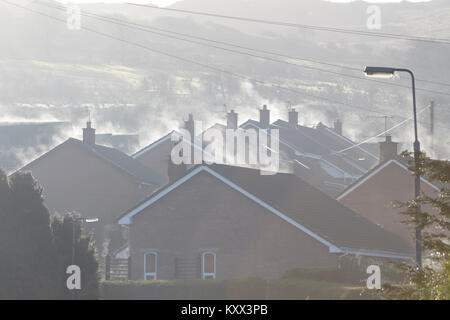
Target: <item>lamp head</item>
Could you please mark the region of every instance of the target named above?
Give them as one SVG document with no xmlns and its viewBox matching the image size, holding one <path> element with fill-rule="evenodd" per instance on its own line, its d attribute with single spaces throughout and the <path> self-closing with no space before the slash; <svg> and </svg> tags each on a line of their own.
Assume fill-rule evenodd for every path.
<svg viewBox="0 0 450 320">
<path fill-rule="evenodd" d="M 385 67 L 375 67 L 367 66 L 364 71 L 364 72 L 368 77 L 381 78 L 392 78 L 394 75 L 396 70 L 395 68 Z"/>
</svg>

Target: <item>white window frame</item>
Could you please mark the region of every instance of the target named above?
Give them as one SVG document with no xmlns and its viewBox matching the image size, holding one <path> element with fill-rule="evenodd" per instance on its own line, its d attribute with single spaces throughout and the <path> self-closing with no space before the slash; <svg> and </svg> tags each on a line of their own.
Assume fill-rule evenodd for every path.
<svg viewBox="0 0 450 320">
<path fill-rule="evenodd" d="M 202 279 L 204 279 L 204 280 L 211 277 L 214 279 L 216 279 L 216 253 L 212 251 L 206 251 L 202 253 Z M 214 272 L 212 273 L 205 273 L 205 256 L 207 255 L 209 254 L 213 255 L 214 259 Z"/>
<path fill-rule="evenodd" d="M 147 277 L 147 276 L 151 276 L 154 278 L 151 280 L 157 280 L 157 275 L 158 257 L 158 253 L 155 251 L 148 251 L 144 253 L 144 280 L 148 280 Z M 155 256 L 155 272 L 147 272 L 146 264 L 147 262 L 147 255 L 151 255 L 150 254 Z"/>
</svg>

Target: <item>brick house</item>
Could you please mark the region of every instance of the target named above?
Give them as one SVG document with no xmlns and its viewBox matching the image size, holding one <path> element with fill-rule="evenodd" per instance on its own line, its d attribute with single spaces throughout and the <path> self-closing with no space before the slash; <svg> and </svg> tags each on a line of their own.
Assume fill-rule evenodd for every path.
<svg viewBox="0 0 450 320">
<path fill-rule="evenodd" d="M 270 111 L 266 106 L 259 110 L 260 116 L 259 120 L 250 119 L 238 126 L 238 114 L 232 110 L 227 113 L 227 125 L 216 123 L 202 133 L 204 138 L 211 129 L 220 131 L 225 141 L 225 129 L 239 131 L 243 135 L 249 131 L 267 130 L 270 140 L 271 130 L 276 129 L 279 133 L 279 172 L 292 172 L 301 178 L 327 194 L 334 197 L 340 193 L 349 185 L 358 179 L 378 163 L 379 159 L 377 149 L 365 144 L 357 145 L 342 134 L 342 121 L 336 120 L 333 129 L 321 123 L 314 127 L 300 126 L 298 112 L 292 109 L 288 112 L 288 121 L 279 119 L 271 124 Z M 173 131 L 131 156 L 166 177 L 168 183 L 167 163 L 173 144 L 171 140 L 172 135 L 180 133 Z M 191 131 L 193 127 L 193 116 L 190 114 L 188 121 L 185 121 L 185 128 Z M 259 166 L 239 163 L 240 166 L 257 168 Z M 207 146 L 209 141 L 202 137 L 203 149 Z M 251 142 L 246 142 L 247 154 Z M 252 145 L 253 150 L 257 150 L 258 146 Z M 350 148 L 344 152 L 336 152 Z M 226 148 L 224 144 L 224 154 Z"/>
<path fill-rule="evenodd" d="M 378 163 L 378 154 L 371 149 L 367 144 L 358 144 L 343 135 L 342 122 L 338 120 L 334 121 L 334 127 L 329 127 L 320 122 L 312 127 L 300 125 L 298 112 L 292 108 L 288 113 L 288 121 L 279 119 L 271 124 L 270 117 L 270 111 L 265 105 L 260 111 L 260 121 L 250 119 L 241 124 L 240 128 L 249 130 L 250 128 L 271 130 L 278 129 L 281 161 L 290 165 L 291 171 L 298 176 L 330 196 L 334 197 Z"/>
<path fill-rule="evenodd" d="M 163 183 L 163 178 L 159 175 L 122 152 L 112 148 L 99 145 L 95 143 L 95 130 L 88 121 L 87 127 L 83 129 L 83 141 L 70 138 L 20 169 L 20 171 L 30 171 L 43 188 L 43 195 L 47 206 L 51 212 L 57 212 L 61 213 L 75 211 L 84 216 L 99 217 L 102 225 L 114 222 L 116 216 L 131 206 L 149 195 Z"/>
<path fill-rule="evenodd" d="M 398 201 L 405 202 L 414 199 L 414 183 L 415 177 L 404 162 L 397 158 L 397 144 L 391 140 L 391 136 L 387 136 L 385 141 L 380 143 L 380 164 L 375 167 L 338 195 L 336 199 L 344 205 L 368 219 L 386 230 L 395 234 L 412 244 L 415 240 L 413 238 L 414 232 L 403 223 L 406 218 L 398 213 L 405 209 L 394 207 L 394 201 Z M 421 178 L 421 191 L 427 195 L 434 196 L 439 192 L 439 188 L 428 181 L 424 178 Z M 425 208 L 423 209 L 428 211 L 432 208 Z"/>
<path fill-rule="evenodd" d="M 410 259 L 413 254 L 412 248 L 399 238 L 377 226 L 292 174 L 280 173 L 273 175 L 260 175 L 259 170 L 221 165 L 199 165 L 187 171 L 183 177 L 170 183 L 156 192 L 147 199 L 126 211 L 118 219 L 118 223 L 128 229 L 128 239 L 132 279 L 216 278 L 220 279 L 258 276 L 269 279 L 281 276 L 285 271 L 296 268 L 338 267 L 343 256 L 365 257 L 373 259 L 393 258 Z"/>
<path fill-rule="evenodd" d="M 153 170 L 163 177 L 163 186 L 169 182 L 169 178 L 167 174 L 168 170 L 168 160 L 172 149 L 174 144 L 172 141 L 172 135 L 178 135 L 177 131 L 172 131 L 149 145 L 134 153 L 131 157 L 145 166 Z"/>
<path fill-rule="evenodd" d="M 182 133 L 174 130 L 133 154 L 131 157 L 145 166 L 156 172 L 163 177 L 163 185 L 167 184 L 170 180 L 170 178 L 168 174 L 169 170 L 168 166 L 171 152 L 175 144 L 182 140 Z M 188 120 L 184 122 L 184 129 L 188 130 L 193 138 L 194 136 L 194 119 L 192 114 L 189 114 Z M 202 151 L 202 147 L 192 141 L 187 141 L 191 146 L 192 148 L 196 148 Z M 188 164 L 188 168 L 192 166 Z"/>
</svg>

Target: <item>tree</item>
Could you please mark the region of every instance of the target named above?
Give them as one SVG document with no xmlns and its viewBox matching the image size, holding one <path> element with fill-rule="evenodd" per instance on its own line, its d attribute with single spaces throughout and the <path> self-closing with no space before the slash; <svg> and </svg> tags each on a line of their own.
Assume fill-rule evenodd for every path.
<svg viewBox="0 0 450 320">
<path fill-rule="evenodd" d="M 1 201 L 0 216 L 0 297 L 11 299 L 35 299 L 54 298 L 58 296 L 56 286 L 58 279 L 54 262 L 57 258 L 50 226 L 49 213 L 43 202 L 42 191 L 30 173 L 16 173 L 9 180 L 0 169 L 0 197 Z"/>
<path fill-rule="evenodd" d="M 420 156 L 420 162 L 416 165 L 412 165 L 412 153 L 405 151 L 401 155 L 408 159 L 411 171 L 416 175 L 426 176 L 429 180 L 437 182 L 441 187 L 437 197 L 433 197 L 423 194 L 419 199 L 397 204 L 406 209 L 401 214 L 408 218 L 405 222 L 415 229 L 417 223 L 422 230 L 422 244 L 425 254 L 426 262 L 422 268 L 405 264 L 398 266 L 406 272 L 406 282 L 399 286 L 386 285 L 383 290 L 386 297 L 394 299 L 421 299 L 444 300 L 450 299 L 450 193 L 449 185 L 450 181 L 450 162 L 430 159 L 423 152 Z M 425 208 L 433 208 L 428 213 Z M 420 204 L 421 210 L 417 216 Z"/>
<path fill-rule="evenodd" d="M 72 254 L 73 244 L 75 247 L 73 264 L 77 265 L 81 270 L 81 290 L 68 291 L 65 280 L 68 275 L 67 274 L 60 286 L 61 294 L 61 298 L 93 299 L 97 299 L 99 294 L 99 284 L 97 255 L 94 242 L 91 235 L 82 235 L 81 220 L 80 216 L 75 213 L 70 213 L 60 217 L 55 217 L 52 222 L 51 225 L 59 260 L 59 274 L 66 274 L 66 270 L 68 266 L 72 265 Z M 73 230 L 75 231 L 75 243 L 73 243 Z M 73 228 L 75 223 L 75 230 Z"/>
<path fill-rule="evenodd" d="M 72 221 L 81 221 L 72 214 L 65 215 L 62 219 L 56 216 L 50 224 L 50 215 L 44 204 L 41 189 L 30 173 L 17 172 L 9 178 L 0 169 L 0 299 L 50 299 L 73 298 L 68 293 L 66 282 L 67 277 L 66 268 L 71 265 L 72 243 Z M 85 299 L 93 299 L 98 297 L 98 265 L 93 244 L 91 237 L 82 235 L 80 223 L 76 222 L 75 235 L 76 250 L 75 263 L 82 269 L 81 280 L 82 287 L 75 297 Z"/>
</svg>

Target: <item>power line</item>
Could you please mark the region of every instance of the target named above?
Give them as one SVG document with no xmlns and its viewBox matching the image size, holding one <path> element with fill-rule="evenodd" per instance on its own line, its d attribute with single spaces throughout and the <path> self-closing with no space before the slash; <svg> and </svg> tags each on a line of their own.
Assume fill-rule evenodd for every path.
<svg viewBox="0 0 450 320">
<path fill-rule="evenodd" d="M 220 41 L 208 38 L 190 35 L 189 34 L 177 32 L 169 30 L 146 25 L 140 24 L 111 17 L 107 17 L 99 15 L 83 10 L 85 12 L 93 16 L 106 19 L 141 27 L 148 29 L 153 30 L 164 32 L 177 35 L 195 39 L 224 45 L 234 47 L 251 51 L 274 55 L 288 59 L 301 61 L 324 65 L 331 66 L 338 68 L 346 69 L 354 71 L 361 72 L 361 68 L 351 67 L 340 64 L 335 64 L 312 59 L 302 58 L 294 56 L 272 51 L 252 48 L 223 41 Z M 416 78 L 416 81 L 424 82 L 439 85 L 446 86 L 450 86 L 450 84 L 445 82 L 433 81 Z M 49 5 L 41 3 L 37 3 L 37 4 L 49 6 Z M 392 85 L 391 83 L 385 82 L 384 83 Z M 326 72 L 328 70 L 321 70 Z M 59 8 L 63 8 L 62 6 Z"/>
<path fill-rule="evenodd" d="M 83 10 L 84 13 L 88 13 L 89 15 L 105 19 L 107 19 L 119 22 L 144 28 L 168 33 L 186 37 L 209 42 L 230 46 L 251 51 L 274 55 L 293 60 L 297 60 L 302 61 L 331 66 L 339 68 L 343 68 L 355 71 L 362 71 L 358 68 L 350 67 L 343 65 L 335 64 L 316 60 L 297 57 L 267 50 L 257 49 L 252 48 L 227 42 L 216 40 L 208 38 L 190 35 L 185 33 L 176 32 L 169 30 L 141 24 L 133 22 L 123 20 L 111 17 L 107 17 L 96 14 Z M 37 4 L 42 5 L 54 8 L 63 9 L 63 6 L 59 6 L 57 7 L 42 3 L 34 3 Z"/>
<path fill-rule="evenodd" d="M 82 29 L 111 39 L 132 45 L 151 52 L 170 57 L 177 60 L 200 66 L 204 68 L 213 70 L 220 73 L 227 74 L 233 77 L 254 83 L 263 86 L 276 88 L 301 95 L 335 104 L 339 104 L 347 107 L 366 111 L 374 113 L 385 114 L 376 110 L 364 108 L 322 97 L 320 97 L 307 93 L 301 92 L 289 87 L 286 87 L 276 83 L 264 81 L 252 78 L 230 71 L 196 61 L 185 58 L 140 44 L 123 39 L 89 28 L 83 26 Z M 1 1 L 10 5 L 35 13 L 66 24 L 66 21 L 39 11 L 15 4 L 5 0 L 0 0 Z"/>
<path fill-rule="evenodd" d="M 366 143 L 391 131 L 403 125 L 414 118 L 412 116 L 400 122 L 388 129 L 376 135 L 349 147 L 332 153 L 330 154 L 333 155 L 338 154 L 352 149 L 360 146 L 365 143 Z M 420 114 L 426 110 L 431 107 L 431 104 L 418 111 L 418 114 Z"/>
<path fill-rule="evenodd" d="M 133 42 L 113 36 L 109 34 L 98 31 L 94 29 L 85 27 L 83 25 L 82 29 L 93 33 L 99 35 L 134 46 L 138 47 L 151 52 L 167 56 L 177 60 L 193 64 L 222 73 L 227 74 L 233 77 L 252 82 L 259 85 L 267 87 L 267 86 L 276 88 L 301 95 L 310 97 L 312 98 L 326 101 L 330 103 L 342 105 L 347 107 L 385 115 L 385 113 L 376 110 L 359 107 L 346 103 L 333 100 L 325 97 L 321 97 L 298 91 L 292 88 L 283 86 L 279 84 L 255 79 L 230 71 L 196 61 L 184 58 L 179 56 L 155 49 Z M 1 1 L 8 4 L 45 17 L 61 22 L 66 23 L 66 21 L 42 12 L 9 2 L 5 0 L 0 0 Z M 399 117 L 403 116 L 395 115 Z"/>
<path fill-rule="evenodd" d="M 306 29 L 341 33 L 361 35 L 376 37 L 399 39 L 405 40 L 426 42 L 444 44 L 450 44 L 450 39 L 444 39 L 428 37 L 423 37 L 390 33 L 372 32 L 353 30 L 337 28 L 316 26 L 312 25 L 300 24 L 285 22 L 267 20 L 244 17 L 234 16 L 219 14 L 196 11 L 163 7 L 160 7 L 152 5 L 126 3 L 129 5 L 149 8 L 154 9 L 170 11 L 174 12 L 205 16 L 228 19 L 250 22 L 259 23 L 289 27 L 301 28 Z"/>
<path fill-rule="evenodd" d="M 208 47 L 252 57 L 258 59 L 262 59 L 278 63 L 280 63 L 317 71 L 336 75 L 342 78 L 342 76 L 359 80 L 375 82 L 380 84 L 400 87 L 410 89 L 410 86 L 361 77 L 315 67 L 296 64 L 288 61 L 275 59 L 270 57 L 258 55 L 213 45 L 169 35 L 158 32 L 152 31 L 152 29 L 162 30 L 163 32 L 175 34 L 179 34 L 183 36 L 194 38 L 198 38 L 204 41 L 208 41 L 241 48 L 248 50 L 282 56 L 283 55 L 272 53 L 267 51 L 254 49 L 243 46 L 239 46 L 225 42 L 212 40 L 169 31 L 159 28 L 155 28 L 118 19 L 102 16 L 87 12 L 88 13 L 82 13 L 81 15 L 94 19 L 146 32 L 158 35 L 158 36 L 170 38 Z M 428 92 L 436 94 L 450 96 L 449 93 L 433 90 L 421 88 L 416 88 L 416 90 Z M 334 64 L 327 64 L 329 65 L 338 67 L 342 67 L 353 70 L 361 71 L 360 69 L 336 65 Z M 60 10 L 64 10 L 63 7 L 57 7 L 39 3 L 38 4 Z M 297 60 L 307 60 L 305 59 L 293 58 Z M 325 63 L 314 61 L 314 63 L 318 63 L 325 64 Z M 450 86 L 450 84 L 442 84 L 446 85 Z"/>
</svg>

